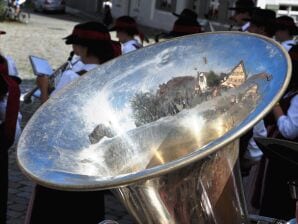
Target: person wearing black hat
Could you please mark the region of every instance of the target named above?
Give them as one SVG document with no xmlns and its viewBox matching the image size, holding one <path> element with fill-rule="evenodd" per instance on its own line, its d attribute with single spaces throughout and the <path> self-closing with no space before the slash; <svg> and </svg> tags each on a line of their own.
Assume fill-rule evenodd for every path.
<svg viewBox="0 0 298 224">
<path fill-rule="evenodd" d="M 51 189 L 38 185 L 34 189 L 27 214 L 27 223 L 33 224 L 48 223 L 85 223 L 96 224 L 104 219 L 104 192 L 100 191 L 88 192 L 80 192 L 74 191 L 70 192 Z M 74 52 L 81 57 L 81 59 L 84 65 L 81 71 L 77 72 L 70 70 L 63 73 L 54 93 L 54 94 L 67 84 L 78 78 L 82 75 L 101 64 L 119 55 L 120 45 L 115 45 L 111 40 L 108 29 L 102 24 L 97 22 L 87 22 L 75 26 L 71 35 L 67 36 L 65 39 L 67 44 L 72 44 Z"/>
<path fill-rule="evenodd" d="M 260 160 L 262 156 L 262 153 L 256 144 L 253 137 L 267 137 L 267 131 L 263 119 L 244 135 L 240 139 L 240 152 L 239 154 L 241 171 L 243 176 L 248 176 L 252 166 L 256 165 Z M 263 9 L 256 8 L 253 12 L 251 18 L 243 20 L 250 22 L 248 29 L 249 32 L 258 34 L 263 35 L 267 37 L 273 37 L 275 30 L 275 12 L 271 10 Z"/>
<path fill-rule="evenodd" d="M 167 38 L 165 39 L 176 37 L 198 33 L 204 32 L 202 30 L 202 26 L 198 23 L 197 19 L 198 15 L 193 11 L 189 9 L 185 9 L 180 13 L 182 14 L 178 14 L 173 12 L 172 14 L 177 17 L 177 19 L 174 23 L 173 27 L 171 31 L 167 33 L 161 33 L 156 35 L 155 38 L 155 42 L 159 42 L 160 37 L 161 38 Z"/>
<path fill-rule="evenodd" d="M 265 117 L 265 121 L 268 132 L 268 137 L 293 141 L 298 143 L 298 56 L 298 49 L 297 45 L 290 45 L 291 40 L 285 41 L 290 37 L 296 34 L 297 28 L 292 19 L 286 16 L 282 16 L 276 19 L 276 39 L 282 42 L 287 51 L 289 48 L 289 53 L 292 63 L 292 74 L 291 79 L 285 94 L 273 108 L 271 112 Z M 259 174 L 261 181 L 258 182 L 259 189 L 262 189 L 262 193 L 258 193 L 261 191 L 256 191 L 254 199 L 255 204 L 259 203 L 261 215 L 288 220 L 295 216 L 295 203 L 290 196 L 287 182 L 294 178 L 298 178 L 297 171 L 290 164 L 283 162 L 282 163 L 283 157 L 273 159 L 267 156 L 261 162 L 266 169 L 260 169 Z"/>
<path fill-rule="evenodd" d="M 296 41 L 294 40 L 294 36 L 298 35 L 298 28 L 295 23 L 293 18 L 288 16 L 281 16 L 276 19 L 276 26 L 275 39 L 279 42 L 280 42 L 283 47 L 288 51 L 295 45 L 296 45 Z"/>
<path fill-rule="evenodd" d="M 142 44 L 138 40 L 134 39 L 135 35 L 139 35 L 142 43 L 144 40 L 144 36 L 139 30 L 136 23 L 135 19 L 129 16 L 123 16 L 116 19 L 115 24 L 110 30 L 111 31 L 115 31 L 117 32 L 117 36 L 122 46 L 122 54 L 125 54 L 138 49 L 142 47 Z"/>
<path fill-rule="evenodd" d="M 235 11 L 234 15 L 231 18 L 231 20 L 235 22 L 235 25 L 239 26 L 240 26 L 239 32 L 240 31 L 247 31 L 250 24 L 250 22 L 246 20 L 252 19 L 251 18 L 253 11 L 254 10 L 256 9 L 255 4 L 253 1 L 254 0 L 239 0 L 235 2 L 235 7 L 232 7 L 228 9 L 231 10 Z M 232 25 L 231 30 L 232 28 L 234 25 Z"/>
<path fill-rule="evenodd" d="M 58 83 L 56 84 L 55 89 L 51 94 L 53 95 L 55 94 L 66 85 L 79 77 L 85 73 L 93 69 L 99 65 L 121 54 L 119 49 L 119 43 L 112 41 L 108 29 L 104 25 L 98 22 L 88 22 L 79 24 L 74 27 L 72 34 L 64 38 L 67 45 L 71 44 L 73 48 L 74 54 L 79 56 L 81 61 L 84 64 L 80 67 L 81 71 L 75 71 L 71 69 L 64 71 Z M 41 91 L 41 97 L 42 103 L 46 101 L 49 97 L 48 90 L 49 83 L 48 76 L 38 76 L 37 79 L 37 84 Z"/>
<path fill-rule="evenodd" d="M 185 9 L 179 14 L 174 13 L 172 14 L 179 18 L 175 21 L 175 22 L 173 26 L 172 31 L 170 31 L 169 35 L 173 37 L 177 37 L 192 34 L 199 33 L 203 32 L 202 31 L 201 25 L 198 23 L 197 19 L 198 15 L 193 11 L 189 9 Z"/>
<path fill-rule="evenodd" d="M 265 9 L 259 9 L 259 8 L 254 10 L 252 15 L 251 19 L 244 19 L 250 22 L 250 25 L 248 29 L 249 32 L 258 34 L 263 35 L 267 37 L 271 37 L 271 39 L 274 35 L 276 30 L 275 22 L 276 18 L 276 14 L 273 10 Z"/>
</svg>

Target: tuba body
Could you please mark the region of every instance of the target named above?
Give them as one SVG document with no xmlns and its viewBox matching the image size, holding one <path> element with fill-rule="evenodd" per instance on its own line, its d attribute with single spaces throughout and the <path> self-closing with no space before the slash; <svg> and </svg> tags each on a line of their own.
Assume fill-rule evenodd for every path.
<svg viewBox="0 0 298 224">
<path fill-rule="evenodd" d="M 192 35 L 149 46 L 106 63 L 85 75 L 64 89 L 45 103 L 35 114 L 25 128 L 18 145 L 17 158 L 22 171 L 33 181 L 50 188 L 69 191 L 92 191 L 111 189 L 124 204 L 137 223 L 213 223 L 248 223 L 248 218 L 238 165 L 238 138 L 264 117 L 285 91 L 290 79 L 291 65 L 287 53 L 274 41 L 258 35 L 235 32 L 219 32 Z M 202 86 L 202 80 L 207 80 Z"/>
</svg>

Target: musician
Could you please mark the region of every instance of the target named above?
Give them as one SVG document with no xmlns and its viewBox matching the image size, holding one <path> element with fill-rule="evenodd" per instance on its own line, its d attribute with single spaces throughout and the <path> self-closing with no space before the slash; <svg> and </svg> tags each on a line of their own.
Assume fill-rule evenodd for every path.
<svg viewBox="0 0 298 224">
<path fill-rule="evenodd" d="M 242 176 L 248 176 L 252 167 L 260 161 L 263 154 L 259 148 L 254 141 L 253 137 L 267 137 L 267 133 L 268 134 L 263 121 L 261 121 L 256 125 L 254 126 L 252 130 L 249 131 L 244 135 L 240 138 L 240 164 L 241 168 Z M 272 38 L 275 33 L 275 12 L 271 10 L 257 8 L 254 10 L 250 19 L 243 19 L 251 23 L 248 28 L 248 31 L 252 33 L 256 33 L 267 37 Z"/>
<path fill-rule="evenodd" d="M 160 37 L 161 38 L 166 38 L 166 39 L 170 38 L 199 33 L 203 32 L 203 29 L 197 20 L 198 14 L 192 10 L 188 9 L 184 9 L 181 13 L 182 14 L 178 14 L 173 12 L 172 14 L 177 17 L 176 21 L 174 23 L 171 31 L 167 33 L 161 33 L 156 35 L 155 38 L 155 42 L 159 42 Z"/>
<path fill-rule="evenodd" d="M 104 219 L 104 195 L 102 191 L 88 192 L 70 192 L 54 190 L 37 185 L 31 201 L 27 216 L 27 223 L 66 223 L 81 223 L 96 224 Z M 109 60 L 119 55 L 119 49 L 114 48 L 114 44 L 111 40 L 109 32 L 105 26 L 97 22 L 87 22 L 75 26 L 71 35 L 70 35 L 65 38 L 67 44 L 72 44 L 74 52 L 80 56 L 84 65 L 81 71 L 77 72 L 70 70 L 64 72 L 53 94 L 57 94 L 63 86 L 77 79 L 88 71 Z"/>
<path fill-rule="evenodd" d="M 254 10 L 256 9 L 255 4 L 253 1 L 254 0 L 239 0 L 235 2 L 235 7 L 232 7 L 228 9 L 231 10 L 235 11 L 234 15 L 231 18 L 232 21 L 234 21 L 235 25 L 240 26 L 239 32 L 240 31 L 244 31 L 242 32 L 248 31 L 248 28 L 250 24 L 250 22 L 246 20 L 252 19 L 251 18 L 253 11 Z M 232 24 L 231 28 L 231 30 L 233 26 Z"/>
<path fill-rule="evenodd" d="M 138 49 L 142 47 L 143 46 L 144 36 L 139 30 L 136 23 L 135 19 L 129 16 L 123 16 L 116 19 L 115 24 L 110 30 L 111 31 L 116 31 L 117 38 L 118 38 L 121 43 L 122 47 L 122 54 L 125 54 Z M 135 35 L 139 35 L 142 43 L 140 43 L 136 38 L 135 40 Z"/>
<path fill-rule="evenodd" d="M 191 34 L 200 33 L 202 32 L 202 28 L 200 24 L 198 23 L 197 19 L 198 15 L 192 10 L 188 9 L 184 9 L 181 13 L 181 14 L 174 13 L 172 14 L 178 18 L 175 22 L 171 31 L 169 34 L 170 35 L 174 37 L 177 37 Z"/>
<path fill-rule="evenodd" d="M 6 67 L 7 65 L 7 70 L 9 77 L 15 81 L 18 85 L 20 85 L 22 80 L 19 78 L 19 74 L 15 63 L 12 57 L 10 56 L 4 56 L 0 55 L 0 58 L 2 62 L 2 65 L 4 62 Z M 5 116 L 7 107 L 7 96 L 8 90 L 6 86 L 7 84 L 2 80 L 1 88 L 0 93 L 0 124 L 5 120 Z M 15 138 L 15 142 L 17 141 L 21 133 L 21 124 L 22 116 L 20 112 L 18 112 L 18 117 L 16 125 Z M 3 31 L 0 31 L 0 35 L 3 35 L 7 33 Z"/>
<path fill-rule="evenodd" d="M 288 51 L 290 51 L 295 44 L 296 46 L 296 41 L 294 40 L 294 36 L 297 35 L 298 35 L 298 28 L 295 23 L 293 18 L 288 16 L 281 16 L 276 19 L 276 26 L 275 39 L 279 42 L 280 42 L 283 47 Z"/>
<path fill-rule="evenodd" d="M 16 139 L 17 133 L 20 128 L 18 122 L 19 115 L 20 95 L 20 90 L 19 86 L 21 79 L 16 76 L 12 76 L 11 68 L 13 67 L 12 60 L 8 61 L 6 57 L 0 55 L 0 223 L 5 223 L 6 221 L 7 202 L 8 188 L 8 150 L 13 144 Z M 0 30 L 0 34 L 4 34 L 6 33 Z"/>
<path fill-rule="evenodd" d="M 76 25 L 73 31 L 73 33 L 65 38 L 67 44 L 72 44 L 74 54 L 80 57 L 79 65 L 75 66 L 71 69 L 64 71 L 60 79 L 56 85 L 54 91 L 50 94 L 53 95 L 58 92 L 65 86 L 82 75 L 98 66 L 98 65 L 107 61 L 111 59 L 120 54 L 118 49 L 118 43 L 111 41 L 110 34 L 105 32 L 108 30 L 105 26 L 100 23 L 94 22 L 89 22 L 77 25 Z M 49 82 L 47 76 L 41 76 L 37 78 L 37 84 L 41 91 L 41 99 L 42 103 L 46 101 L 49 97 Z"/>
<path fill-rule="evenodd" d="M 260 208 L 260 215 L 287 220 L 292 219 L 295 215 L 295 201 L 290 196 L 287 182 L 298 178 L 297 170 L 295 166 L 287 163 L 282 159 L 278 159 L 263 157 L 261 162 L 256 185 L 256 191 L 254 192 L 253 205 Z M 264 119 L 268 133 L 268 137 L 276 138 L 294 141 L 298 142 L 298 84 L 297 80 L 298 74 L 298 59 L 297 55 L 298 49 L 297 45 L 291 45 L 288 43 L 293 43 L 290 37 L 297 32 L 297 29 L 290 18 L 282 16 L 276 19 L 275 27 L 276 31 L 276 39 L 283 43 L 283 45 L 289 52 L 293 66 L 292 75 L 289 86 L 281 100 L 274 106 L 270 114 Z"/>
</svg>

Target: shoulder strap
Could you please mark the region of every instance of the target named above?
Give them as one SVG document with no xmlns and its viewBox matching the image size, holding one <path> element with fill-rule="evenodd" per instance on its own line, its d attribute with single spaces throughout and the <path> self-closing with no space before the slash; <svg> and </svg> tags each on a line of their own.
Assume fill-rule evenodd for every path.
<svg viewBox="0 0 298 224">
<path fill-rule="evenodd" d="M 138 44 L 133 44 L 133 46 L 137 49 L 143 48 L 142 47 L 142 46 Z"/>
<path fill-rule="evenodd" d="M 82 70 L 78 72 L 75 72 L 80 76 L 84 75 L 84 74 L 88 72 L 86 70 Z"/>
</svg>

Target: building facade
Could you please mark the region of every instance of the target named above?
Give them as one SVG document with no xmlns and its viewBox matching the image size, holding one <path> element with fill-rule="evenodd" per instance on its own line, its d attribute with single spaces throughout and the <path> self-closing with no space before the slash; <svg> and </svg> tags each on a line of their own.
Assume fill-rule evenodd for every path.
<svg viewBox="0 0 298 224">
<path fill-rule="evenodd" d="M 102 9 L 102 4 L 103 0 L 66 0 L 66 6 L 70 7 L 74 9 L 81 10 L 88 13 L 89 12 L 93 13 L 98 12 L 100 12 Z"/>
<path fill-rule="evenodd" d="M 211 7 L 215 7 L 218 13 L 216 16 L 216 20 L 226 22 L 231 15 L 231 11 L 227 9 L 232 6 L 236 0 L 170 0 L 112 0 L 113 4 L 112 13 L 114 17 L 118 17 L 124 15 L 129 15 L 136 18 L 139 23 L 147 26 L 154 27 L 166 30 L 171 30 L 173 24 L 176 18 L 172 13 L 173 12 L 180 14 L 183 9 L 188 8 L 194 10 L 199 16 L 199 18 L 204 18 L 210 11 Z"/>
<path fill-rule="evenodd" d="M 188 8 L 194 10 L 198 14 L 200 19 L 204 19 L 207 15 L 212 20 L 223 23 L 229 22 L 229 18 L 233 12 L 227 9 L 235 4 L 236 0 L 110 0 L 112 3 L 112 14 L 114 18 L 125 15 L 129 15 L 135 18 L 139 24 L 170 31 L 176 18 L 171 12 L 181 13 L 182 9 Z M 256 0 L 256 5 L 262 8 L 274 9 L 278 15 L 291 15 L 298 23 L 298 0 Z M 87 12 L 98 12 L 98 13 L 102 12 L 102 4 L 104 0 L 66 0 L 67 6 Z"/>
<path fill-rule="evenodd" d="M 272 9 L 276 11 L 278 16 L 285 15 L 291 16 L 296 22 L 297 24 L 298 22 L 298 0 L 258 0 L 257 2 L 257 6 L 264 8 Z"/>
</svg>

